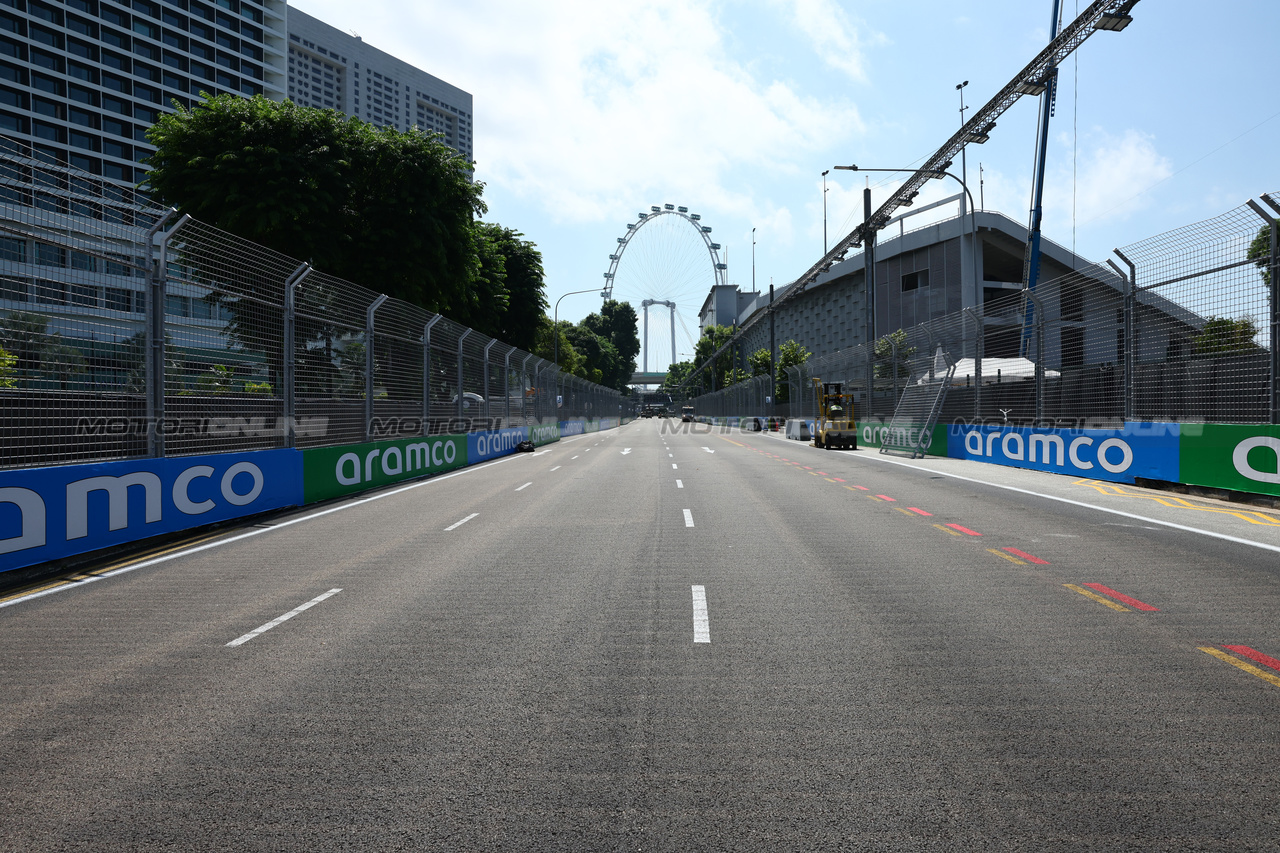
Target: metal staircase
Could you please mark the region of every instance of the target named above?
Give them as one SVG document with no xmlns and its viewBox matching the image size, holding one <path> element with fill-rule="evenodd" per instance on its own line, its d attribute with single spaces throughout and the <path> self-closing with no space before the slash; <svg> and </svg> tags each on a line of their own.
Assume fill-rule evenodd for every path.
<svg viewBox="0 0 1280 853">
<path fill-rule="evenodd" d="M 923 458 L 932 440 L 932 436 L 955 371 L 955 360 L 938 347 L 927 371 L 907 386 L 897 404 L 893 417 L 882 433 L 881 453 L 906 455 L 912 458 Z"/>
</svg>

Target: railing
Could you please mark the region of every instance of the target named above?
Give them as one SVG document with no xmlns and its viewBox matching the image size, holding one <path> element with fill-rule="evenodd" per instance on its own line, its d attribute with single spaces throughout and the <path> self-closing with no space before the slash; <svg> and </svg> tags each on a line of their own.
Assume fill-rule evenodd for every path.
<svg viewBox="0 0 1280 853">
<path fill-rule="evenodd" d="M 884 336 L 873 350 L 862 344 L 786 369 L 778 378 L 776 399 L 770 400 L 768 377 L 760 377 L 693 400 L 700 415 L 740 417 L 778 414 L 779 399 L 788 417 L 813 416 L 812 378 L 840 382 L 854 395 L 857 418 L 888 419 L 907 385 L 925 380 L 936 367 L 939 348 L 957 364 L 942 414 L 942 422 L 972 421 L 1071 426 L 1120 427 L 1126 421 L 1280 423 L 1280 361 L 1275 344 L 1280 337 L 1280 307 L 1270 293 L 1270 283 L 1280 281 L 1276 242 L 1280 196 L 1270 193 L 1220 216 L 1163 234 L 1116 251 L 1117 259 L 1038 284 L 1035 294 L 1013 291 L 999 299 Z"/>
<path fill-rule="evenodd" d="M 130 192 L 7 143 L 0 151 L 0 345 L 9 355 L 0 357 L 0 468 L 284 447 L 315 447 L 378 439 L 538 425 L 581 418 L 617 418 L 623 413 L 620 393 L 557 371 L 551 363 L 422 309 L 315 270 L 304 263 L 146 202 Z"/>
</svg>

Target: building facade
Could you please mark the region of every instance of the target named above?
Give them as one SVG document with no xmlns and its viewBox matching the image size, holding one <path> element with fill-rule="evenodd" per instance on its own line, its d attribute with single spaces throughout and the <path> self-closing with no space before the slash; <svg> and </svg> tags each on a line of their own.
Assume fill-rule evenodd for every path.
<svg viewBox="0 0 1280 853">
<path fill-rule="evenodd" d="M 363 42 L 360 36 L 348 34 L 293 8 L 288 11 L 288 98 L 299 105 L 336 110 L 368 122 L 405 131 L 415 127 L 442 135 L 444 142 L 470 161 L 473 156 L 472 95 Z"/>
<path fill-rule="evenodd" d="M 204 93 L 284 98 L 286 85 L 286 0 L 134 0 L 122 3 L 115 0 L 0 0 L 0 135 L 31 147 L 42 159 L 66 163 L 119 186 L 132 187 L 146 176 L 141 161 L 155 150 L 146 140 L 146 130 L 176 102 L 188 108 Z"/>
</svg>

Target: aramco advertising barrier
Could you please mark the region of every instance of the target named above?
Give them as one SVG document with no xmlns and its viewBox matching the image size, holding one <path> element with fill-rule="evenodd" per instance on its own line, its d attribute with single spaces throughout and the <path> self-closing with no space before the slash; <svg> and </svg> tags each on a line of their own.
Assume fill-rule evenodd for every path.
<svg viewBox="0 0 1280 853">
<path fill-rule="evenodd" d="M 1182 424 L 1181 429 L 1179 482 L 1197 485 L 1280 496 L 1280 427 L 1256 425 Z"/>
<path fill-rule="evenodd" d="M 462 467 L 468 464 L 468 437 L 464 435 L 439 435 L 427 437 L 382 441 L 353 445 L 302 450 L 303 499 L 306 504 L 413 479 Z"/>
<path fill-rule="evenodd" d="M 952 425 L 947 428 L 947 456 L 1115 482 L 1133 483 L 1137 477 L 1179 482 L 1180 454 L 1179 424 L 1130 422 L 1122 429 L 1046 429 L 992 425 Z"/>
<path fill-rule="evenodd" d="M 158 535 L 299 504 L 302 498 L 301 456 L 291 449 L 250 452 L 124 461 L 0 472 L 0 571 L 6 571 Z"/>
</svg>

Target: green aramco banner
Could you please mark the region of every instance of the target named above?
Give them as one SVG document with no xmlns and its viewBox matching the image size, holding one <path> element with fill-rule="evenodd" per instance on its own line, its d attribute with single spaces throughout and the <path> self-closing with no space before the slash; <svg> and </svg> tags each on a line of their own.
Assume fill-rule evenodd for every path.
<svg viewBox="0 0 1280 853">
<path fill-rule="evenodd" d="M 335 447 L 303 450 L 303 497 L 306 504 L 466 466 L 467 462 L 467 443 L 465 435 L 442 435 L 420 438 L 385 441 Z"/>
</svg>

